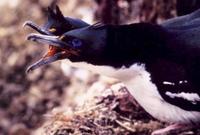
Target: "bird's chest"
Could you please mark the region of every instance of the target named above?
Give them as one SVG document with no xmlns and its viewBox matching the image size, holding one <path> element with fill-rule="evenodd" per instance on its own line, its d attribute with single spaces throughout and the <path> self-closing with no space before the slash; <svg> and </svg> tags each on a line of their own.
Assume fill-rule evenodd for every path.
<svg viewBox="0 0 200 135">
<path fill-rule="evenodd" d="M 142 106 L 151 109 L 153 105 L 156 108 L 160 105 L 162 101 L 166 101 L 181 108 L 188 110 L 199 110 L 200 98 L 194 98 L 193 94 L 199 94 L 199 90 L 194 88 L 188 79 L 184 69 L 179 65 L 168 62 L 161 62 L 159 61 L 150 67 L 150 70 L 145 68 L 144 65 L 140 65 L 134 64 L 129 67 L 114 68 L 110 66 L 98 66 L 90 64 L 83 62 L 73 63 L 67 60 L 67 64 L 76 67 L 85 69 L 98 74 L 103 75 L 117 79 L 125 84 L 128 88 L 130 92 L 134 97 Z M 184 93 L 181 96 L 180 93 Z"/>
<path fill-rule="evenodd" d="M 158 94 L 157 90 L 151 89 L 151 87 L 156 87 L 152 84 L 151 80 L 150 75 L 145 69 L 144 65 L 133 64 L 132 66 L 128 67 L 122 67 L 117 69 L 110 66 L 98 66 L 83 62 L 79 62 L 75 63 L 73 62 L 67 61 L 67 64 L 73 67 L 82 68 L 90 71 L 94 73 L 95 73 L 109 77 L 114 78 L 122 82 L 129 88 L 131 93 L 136 99 L 136 101 L 138 96 L 139 97 L 143 97 L 141 96 L 148 95 L 147 97 L 149 97 L 149 95 L 156 95 Z M 138 98 L 138 99 L 139 101 L 140 99 Z"/>
</svg>

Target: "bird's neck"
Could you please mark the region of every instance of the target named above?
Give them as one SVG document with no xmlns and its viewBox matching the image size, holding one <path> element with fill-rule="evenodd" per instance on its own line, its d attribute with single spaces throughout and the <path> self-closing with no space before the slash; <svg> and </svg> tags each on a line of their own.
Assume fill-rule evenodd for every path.
<svg viewBox="0 0 200 135">
<path fill-rule="evenodd" d="M 158 56 L 163 54 L 163 47 L 165 47 L 166 33 L 160 26 L 147 23 L 140 23 L 136 24 L 127 25 L 115 26 L 108 26 L 107 29 L 107 47 L 104 55 L 109 62 L 107 63 L 112 63 L 113 65 L 111 66 L 119 67 L 125 65 L 129 66 L 136 62 L 145 63 L 146 63 L 151 60 Z"/>
</svg>

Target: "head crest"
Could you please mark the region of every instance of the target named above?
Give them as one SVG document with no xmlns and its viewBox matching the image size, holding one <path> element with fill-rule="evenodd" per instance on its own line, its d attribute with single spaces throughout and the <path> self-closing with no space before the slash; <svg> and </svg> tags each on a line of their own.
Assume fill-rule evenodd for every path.
<svg viewBox="0 0 200 135">
<path fill-rule="evenodd" d="M 48 16 L 48 20 L 52 20 L 51 19 L 55 20 L 64 21 L 65 19 L 65 18 L 57 5 L 56 6 L 55 10 L 52 8 L 48 7 L 48 12 L 47 10 Z"/>
</svg>

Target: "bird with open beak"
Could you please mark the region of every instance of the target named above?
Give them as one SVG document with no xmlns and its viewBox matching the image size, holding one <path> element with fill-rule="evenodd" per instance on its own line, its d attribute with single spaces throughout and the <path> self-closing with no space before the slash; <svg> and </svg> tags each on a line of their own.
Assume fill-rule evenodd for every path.
<svg viewBox="0 0 200 135">
<path fill-rule="evenodd" d="M 131 94 L 148 113 L 159 120 L 173 124 L 168 127 L 153 132 L 152 134 L 162 134 L 171 130 L 188 126 L 199 126 L 200 122 L 200 84 L 199 80 L 200 72 L 200 26 L 200 9 L 191 14 L 171 19 L 159 25 L 147 23 L 138 23 L 126 25 L 107 25 L 97 24 L 74 29 L 61 34 L 62 35 L 40 34 L 31 33 L 27 37 L 28 40 L 35 41 L 44 44 L 49 44 L 59 49 L 61 49 L 49 57 L 50 61 L 54 61 L 66 58 L 69 65 L 80 68 L 84 68 L 97 73 L 118 79 L 126 85 Z M 43 64 L 46 64 L 44 60 Z"/>
<path fill-rule="evenodd" d="M 58 6 L 57 7 L 56 5 L 55 10 L 49 7 L 48 10 L 47 15 L 48 13 L 48 18 L 44 25 L 42 26 L 40 26 L 31 21 L 27 21 L 23 24 L 24 28 L 26 26 L 28 26 L 35 30 L 41 34 L 46 35 L 59 36 L 68 31 L 75 29 L 84 27 L 89 26 L 89 24 L 79 19 L 72 18 L 68 17 L 64 17 Z M 67 58 L 65 57 L 69 55 L 72 53 L 76 54 L 77 53 L 72 51 L 74 50 L 69 49 L 70 51 L 62 49 L 56 46 L 51 46 L 53 45 L 49 44 L 49 49 L 48 51 L 39 61 L 28 67 L 27 72 L 31 71 L 43 65 L 50 63 L 59 59 Z"/>
</svg>

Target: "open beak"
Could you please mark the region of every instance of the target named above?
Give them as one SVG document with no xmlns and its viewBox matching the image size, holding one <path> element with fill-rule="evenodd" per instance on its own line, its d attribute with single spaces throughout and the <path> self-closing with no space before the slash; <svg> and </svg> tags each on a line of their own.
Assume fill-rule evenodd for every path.
<svg viewBox="0 0 200 135">
<path fill-rule="evenodd" d="M 53 34 L 49 32 L 49 31 L 42 27 L 38 25 L 31 21 L 27 21 L 23 24 L 23 28 L 24 27 L 28 26 L 35 30 L 41 34 L 48 35 L 53 35 Z"/>
<path fill-rule="evenodd" d="M 62 41 L 59 36 L 42 35 L 40 34 L 32 33 L 27 36 L 27 40 L 29 40 L 44 44 L 48 44 L 49 45 L 49 49 L 48 51 L 40 60 L 33 64 L 28 67 L 26 71 L 27 73 L 33 70 L 42 66 L 53 62 L 59 60 L 67 58 L 71 56 L 79 56 L 79 53 L 80 51 L 71 47 L 67 43 Z"/>
</svg>

